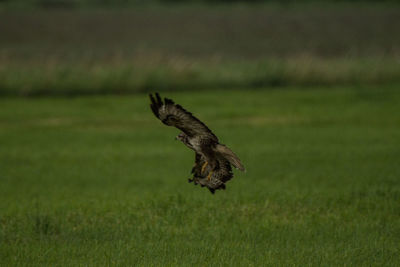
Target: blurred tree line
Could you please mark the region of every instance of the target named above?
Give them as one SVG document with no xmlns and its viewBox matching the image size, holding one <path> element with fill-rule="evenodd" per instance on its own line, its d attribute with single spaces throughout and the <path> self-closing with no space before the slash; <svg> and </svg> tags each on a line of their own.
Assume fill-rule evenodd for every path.
<svg viewBox="0 0 400 267">
<path fill-rule="evenodd" d="M 318 0 L 301 0 L 303 1 L 295 0 L 0 0 L 0 7 L 23 7 L 62 8 L 94 7 L 109 6 L 113 6 L 117 7 L 145 5 L 170 4 L 227 4 L 232 3 L 255 4 L 269 3 L 282 4 L 291 4 L 314 3 L 340 3 L 338 2 L 346 3 L 360 3 L 364 2 L 377 3 L 385 2 L 390 3 L 400 3 L 400 0 Z"/>
</svg>

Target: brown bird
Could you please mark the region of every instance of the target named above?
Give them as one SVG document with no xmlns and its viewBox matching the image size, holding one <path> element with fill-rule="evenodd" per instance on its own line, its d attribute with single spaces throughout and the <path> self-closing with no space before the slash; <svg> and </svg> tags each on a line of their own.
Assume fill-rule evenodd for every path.
<svg viewBox="0 0 400 267">
<path fill-rule="evenodd" d="M 191 182 L 205 186 L 213 193 L 218 189 L 225 189 L 225 183 L 233 177 L 231 165 L 243 172 L 245 169 L 239 158 L 226 146 L 219 143 L 218 139 L 206 125 L 179 105 L 174 103 L 171 99 L 165 98 L 163 101 L 157 92 L 154 97 L 151 93 L 150 97 L 151 102 L 150 106 L 155 116 L 161 120 L 166 125 L 175 127 L 182 131 L 176 138 L 184 143 L 186 146 L 195 151 L 195 164 L 192 170 L 193 178 L 188 180 Z"/>
</svg>

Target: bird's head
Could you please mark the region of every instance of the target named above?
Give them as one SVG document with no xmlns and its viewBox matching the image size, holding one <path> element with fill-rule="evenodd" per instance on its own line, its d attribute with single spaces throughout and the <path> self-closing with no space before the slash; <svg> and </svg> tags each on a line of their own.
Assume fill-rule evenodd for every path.
<svg viewBox="0 0 400 267">
<path fill-rule="evenodd" d="M 186 134 L 182 133 L 181 133 L 175 137 L 175 140 L 179 140 L 183 142 L 184 144 L 187 138 Z"/>
<path fill-rule="evenodd" d="M 187 146 L 192 149 L 193 149 L 193 147 L 189 141 L 189 137 L 184 133 L 183 132 L 181 133 L 177 136 L 175 138 L 176 140 L 180 140 L 182 142 Z"/>
</svg>

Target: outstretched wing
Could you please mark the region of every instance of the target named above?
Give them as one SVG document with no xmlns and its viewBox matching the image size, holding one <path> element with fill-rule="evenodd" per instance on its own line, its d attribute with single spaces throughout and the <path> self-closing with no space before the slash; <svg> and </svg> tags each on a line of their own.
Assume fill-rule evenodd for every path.
<svg viewBox="0 0 400 267">
<path fill-rule="evenodd" d="M 163 123 L 169 126 L 173 126 L 183 131 L 188 136 L 192 137 L 200 135 L 205 136 L 213 140 L 218 141 L 217 137 L 216 137 L 206 125 L 183 108 L 179 105 L 174 103 L 171 99 L 165 98 L 162 100 L 158 93 L 156 93 L 154 98 L 152 94 L 150 94 L 151 105 L 150 106 L 152 110 L 156 117 L 160 119 Z"/>
</svg>

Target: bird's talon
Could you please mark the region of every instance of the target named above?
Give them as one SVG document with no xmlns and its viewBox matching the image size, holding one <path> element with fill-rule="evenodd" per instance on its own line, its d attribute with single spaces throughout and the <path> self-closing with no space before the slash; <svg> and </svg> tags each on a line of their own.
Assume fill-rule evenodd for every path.
<svg viewBox="0 0 400 267">
<path fill-rule="evenodd" d="M 201 173 L 204 173 L 204 171 L 208 164 L 207 160 L 203 165 L 201 169 Z"/>
</svg>

